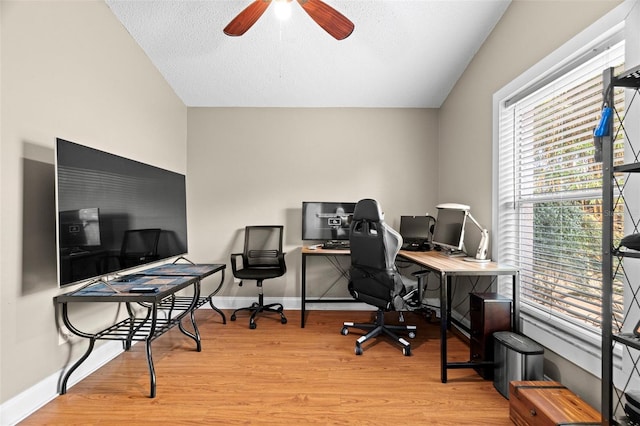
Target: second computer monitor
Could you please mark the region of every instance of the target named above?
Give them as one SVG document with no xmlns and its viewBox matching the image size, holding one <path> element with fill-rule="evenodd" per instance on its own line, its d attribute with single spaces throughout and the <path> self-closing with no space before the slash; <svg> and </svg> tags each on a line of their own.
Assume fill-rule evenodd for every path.
<svg viewBox="0 0 640 426">
<path fill-rule="evenodd" d="M 428 249 L 430 247 L 435 219 L 431 216 L 425 215 L 427 216 L 401 216 L 400 225 L 400 233 L 404 241 L 405 249 L 411 246 L 418 248 Z"/>
<path fill-rule="evenodd" d="M 448 251 L 459 251 L 463 249 L 464 235 L 464 229 L 466 221 L 467 212 L 464 210 L 443 208 L 438 210 L 432 243 L 436 246 Z"/>
</svg>

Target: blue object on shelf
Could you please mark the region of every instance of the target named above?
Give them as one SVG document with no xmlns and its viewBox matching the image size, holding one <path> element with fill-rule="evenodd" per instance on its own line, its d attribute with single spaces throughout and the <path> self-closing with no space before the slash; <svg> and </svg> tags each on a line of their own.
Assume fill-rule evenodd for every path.
<svg viewBox="0 0 640 426">
<path fill-rule="evenodd" d="M 602 113 L 599 124 L 594 131 L 594 136 L 599 137 L 608 136 L 609 129 L 609 125 L 612 113 L 612 107 L 603 107 Z"/>
</svg>

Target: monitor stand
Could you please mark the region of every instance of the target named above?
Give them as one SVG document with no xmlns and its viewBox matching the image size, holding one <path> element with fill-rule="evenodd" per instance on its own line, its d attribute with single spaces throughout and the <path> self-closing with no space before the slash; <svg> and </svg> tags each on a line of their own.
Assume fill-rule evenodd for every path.
<svg viewBox="0 0 640 426">
<path fill-rule="evenodd" d="M 443 251 L 443 254 L 448 257 L 466 257 L 467 255 L 467 253 L 462 250 L 450 250 L 448 249 Z"/>
</svg>

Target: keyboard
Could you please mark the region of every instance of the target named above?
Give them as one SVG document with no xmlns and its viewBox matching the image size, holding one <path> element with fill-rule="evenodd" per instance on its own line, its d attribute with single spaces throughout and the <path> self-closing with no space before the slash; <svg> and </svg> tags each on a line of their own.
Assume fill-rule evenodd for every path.
<svg viewBox="0 0 640 426">
<path fill-rule="evenodd" d="M 349 241 L 328 241 L 323 243 L 322 247 L 323 249 L 334 250 L 350 250 Z"/>
</svg>

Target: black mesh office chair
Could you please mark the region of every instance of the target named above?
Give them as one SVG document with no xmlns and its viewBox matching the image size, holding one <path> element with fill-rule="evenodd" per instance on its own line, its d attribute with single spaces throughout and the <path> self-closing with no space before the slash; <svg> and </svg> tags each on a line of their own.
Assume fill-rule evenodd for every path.
<svg viewBox="0 0 640 426">
<path fill-rule="evenodd" d="M 149 228 L 147 229 L 135 229 L 125 231 L 120 253 L 119 260 L 121 268 L 126 268 L 150 262 L 159 259 L 158 250 L 158 244 L 161 232 L 160 228 Z"/>
<path fill-rule="evenodd" d="M 364 199 L 357 203 L 350 228 L 350 247 L 351 261 L 349 291 L 355 299 L 377 307 L 375 323 L 362 323 L 344 322 L 342 334 L 347 335 L 350 327 L 369 331 L 357 339 L 355 349 L 356 356 L 363 354 L 362 343 L 383 333 L 402 345 L 403 354 L 407 356 L 411 354 L 410 343 L 396 334 L 397 331 L 407 332 L 410 338 L 415 337 L 416 326 L 406 325 L 385 325 L 384 320 L 384 312 L 395 310 L 401 311 L 410 309 L 405 300 L 406 290 L 395 264 L 395 258 L 402 244 L 402 237 L 384 222 L 382 211 L 376 200 Z"/>
<path fill-rule="evenodd" d="M 236 313 L 240 311 L 249 311 L 251 314 L 249 322 L 249 328 L 256 329 L 255 319 L 257 314 L 264 312 L 271 312 L 280 314 L 282 324 L 286 324 L 287 320 L 283 312 L 283 306 L 279 303 L 264 305 L 262 284 L 264 280 L 279 277 L 286 273 L 286 267 L 283 249 L 283 226 L 247 226 L 245 229 L 244 252 L 231 254 L 231 264 L 234 277 L 243 280 L 256 280 L 259 291 L 257 304 L 254 302 L 251 306 L 237 309 L 232 313 L 230 320 L 236 321 Z M 242 264 L 237 264 L 240 259 Z M 239 285 L 242 286 L 242 280 Z"/>
</svg>

